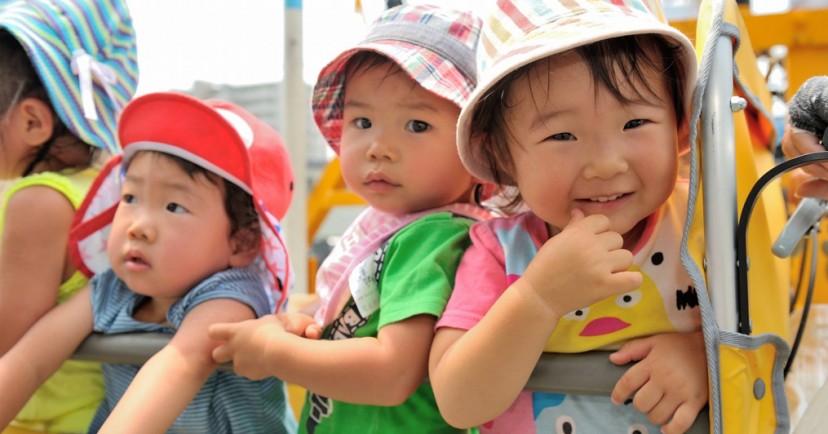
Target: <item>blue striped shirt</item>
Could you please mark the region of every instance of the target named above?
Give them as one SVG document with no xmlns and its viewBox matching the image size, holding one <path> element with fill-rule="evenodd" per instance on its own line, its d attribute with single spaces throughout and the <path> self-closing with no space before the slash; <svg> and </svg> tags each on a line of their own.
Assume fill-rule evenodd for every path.
<svg viewBox="0 0 828 434">
<path fill-rule="evenodd" d="M 295 433 L 296 423 L 287 402 L 287 392 L 283 382 L 273 377 L 258 381 L 252 381 L 230 372 L 216 371 L 208 379 L 188 406 L 180 415 L 168 432 L 179 433 Z M 203 281 L 170 308 L 166 316 L 173 328 L 161 324 L 140 322 L 131 316 L 145 297 L 129 290 L 123 282 L 110 270 L 93 278 L 91 282 L 94 317 L 94 331 L 108 334 L 131 332 L 160 332 L 173 334 L 189 311 L 203 301 L 220 298 L 237 300 L 251 307 L 258 317 L 270 313 L 270 306 L 261 281 L 256 273 L 248 269 L 230 269 L 218 273 Z M 105 382 L 106 395 L 90 427 L 90 432 L 97 432 L 129 385 L 141 366 L 135 365 L 103 364 L 102 368 Z"/>
</svg>

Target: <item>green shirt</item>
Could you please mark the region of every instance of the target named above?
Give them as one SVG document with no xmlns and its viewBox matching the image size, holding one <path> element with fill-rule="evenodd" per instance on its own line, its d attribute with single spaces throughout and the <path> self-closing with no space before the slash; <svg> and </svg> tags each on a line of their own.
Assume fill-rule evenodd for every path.
<svg viewBox="0 0 828 434">
<path fill-rule="evenodd" d="M 447 211 L 428 215 L 410 224 L 395 234 L 386 245 L 377 287 L 379 294 L 379 308 L 355 329 L 352 337 L 376 337 L 383 326 L 423 314 L 440 317 L 452 291 L 456 271 L 463 253 L 470 243 L 468 233 L 473 220 L 454 216 Z M 448 425 L 439 414 L 431 386 L 425 381 L 403 404 L 391 407 L 345 403 L 308 393 L 300 420 L 300 433 L 320 434 L 325 433 L 347 434 L 394 433 L 455 433 L 466 432 Z M 350 300 L 337 319 L 358 314 Z M 325 338 L 330 338 L 333 331 L 330 325 L 325 332 Z"/>
</svg>

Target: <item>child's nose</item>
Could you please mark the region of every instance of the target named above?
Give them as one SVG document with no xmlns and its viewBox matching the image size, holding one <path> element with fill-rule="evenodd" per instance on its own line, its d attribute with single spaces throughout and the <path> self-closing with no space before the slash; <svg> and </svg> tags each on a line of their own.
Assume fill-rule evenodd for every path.
<svg viewBox="0 0 828 434">
<path fill-rule="evenodd" d="M 135 217 L 127 228 L 127 234 L 130 239 L 133 239 L 147 241 L 152 241 L 155 236 L 155 231 L 152 226 L 151 219 L 147 216 L 144 215 Z"/>
<path fill-rule="evenodd" d="M 386 133 L 378 132 L 369 140 L 371 141 L 368 148 L 367 156 L 369 160 L 385 160 L 392 161 L 396 159 L 396 153 L 393 144 L 393 139 Z"/>
<path fill-rule="evenodd" d="M 609 146 L 602 146 L 597 149 L 595 153 L 590 152 L 584 170 L 584 176 L 588 179 L 610 179 L 620 174 L 624 173 L 629 169 L 629 165 L 625 156 L 617 147 Z"/>
</svg>

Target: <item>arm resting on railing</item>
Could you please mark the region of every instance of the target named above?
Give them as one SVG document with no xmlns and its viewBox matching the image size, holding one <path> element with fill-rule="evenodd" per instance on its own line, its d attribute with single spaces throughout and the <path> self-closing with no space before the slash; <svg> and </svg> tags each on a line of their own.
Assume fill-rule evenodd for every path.
<svg viewBox="0 0 828 434">
<path fill-rule="evenodd" d="M 609 395 L 618 380 L 628 368 L 621 366 L 617 366 L 609 361 L 609 353 L 602 350 L 577 354 L 561 354 L 543 353 L 526 386 L 527 390 L 578 394 Z M 142 364 L 170 340 L 171 335 L 159 333 L 131 333 L 108 335 L 96 334 L 91 335 L 82 343 L 73 356 L 74 359 L 89 360 L 115 364 Z M 708 411 L 706 407 L 699 415 L 688 433 L 695 434 L 708 434 Z M 228 371 L 232 370 L 232 363 L 221 364 L 219 369 Z"/>
</svg>

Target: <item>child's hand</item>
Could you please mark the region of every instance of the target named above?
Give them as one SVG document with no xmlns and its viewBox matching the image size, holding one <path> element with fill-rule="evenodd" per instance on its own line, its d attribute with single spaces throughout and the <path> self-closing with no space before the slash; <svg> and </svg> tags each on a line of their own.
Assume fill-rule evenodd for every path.
<svg viewBox="0 0 828 434">
<path fill-rule="evenodd" d="M 259 380 L 273 375 L 267 362 L 274 359 L 268 355 L 268 349 L 271 344 L 278 345 L 276 341 L 278 337 L 286 332 L 284 325 L 275 315 L 267 315 L 260 318 L 235 323 L 213 324 L 208 331 L 209 337 L 214 340 L 225 342 L 213 349 L 212 356 L 217 363 L 222 363 L 232 360 L 235 372 L 253 380 Z"/>
<path fill-rule="evenodd" d="M 572 219 L 561 233 L 550 238 L 541 248 L 526 270 L 522 277 L 559 317 L 577 309 L 585 307 L 609 296 L 631 291 L 640 286 L 643 278 L 639 272 L 628 271 L 632 264 L 633 256 L 629 250 L 623 249 L 623 239 L 618 233 L 611 231 L 609 219 L 602 215 L 593 215 L 585 217 L 581 211 L 575 210 L 572 214 Z"/>
<path fill-rule="evenodd" d="M 323 328 L 318 324 L 315 321 L 312 316 L 299 312 L 289 312 L 276 315 L 282 323 L 286 332 L 311 339 L 321 339 Z"/>
<path fill-rule="evenodd" d="M 801 170 L 808 174 L 798 176 L 793 186 L 795 192 L 798 197 L 815 197 L 824 199 L 828 199 L 828 163 L 804 165 Z M 782 149 L 787 158 L 791 158 L 816 152 L 826 151 L 826 149 L 819 141 L 817 137 L 811 133 L 794 129 L 789 124 L 786 125 L 784 134 L 782 140 Z"/>
<path fill-rule="evenodd" d="M 621 404 L 632 395 L 632 405 L 648 417 L 649 421 L 662 426 L 662 433 L 669 434 L 685 432 L 693 423 L 699 412 L 708 402 L 708 377 L 703 334 L 698 332 L 661 334 L 631 341 L 610 355 L 610 360 L 617 365 L 623 365 L 633 361 L 639 361 L 623 375 L 614 388 L 611 397 L 615 404 Z"/>
</svg>

